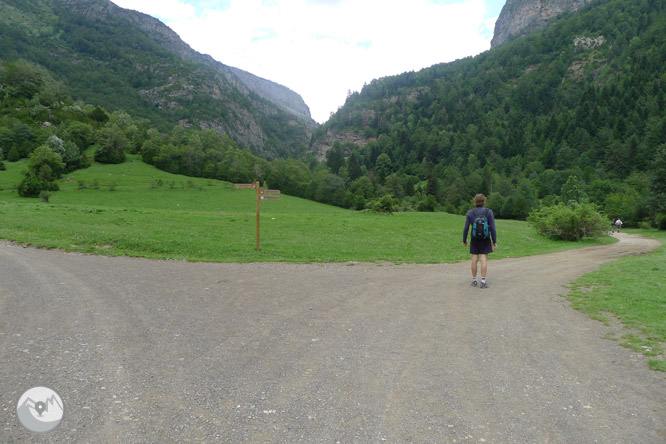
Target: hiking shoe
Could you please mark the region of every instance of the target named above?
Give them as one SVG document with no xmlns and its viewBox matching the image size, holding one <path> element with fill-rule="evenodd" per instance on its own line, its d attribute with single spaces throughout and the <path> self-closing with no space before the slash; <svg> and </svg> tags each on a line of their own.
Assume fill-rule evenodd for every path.
<svg viewBox="0 0 666 444">
<path fill-rule="evenodd" d="M 482 288 L 488 288 L 488 286 L 486 282 L 481 282 L 480 287 L 480 288 L 484 289 Z"/>
<path fill-rule="evenodd" d="M 473 280 L 471 284 L 472 287 L 476 287 L 478 286 L 478 282 L 475 280 Z"/>
</svg>

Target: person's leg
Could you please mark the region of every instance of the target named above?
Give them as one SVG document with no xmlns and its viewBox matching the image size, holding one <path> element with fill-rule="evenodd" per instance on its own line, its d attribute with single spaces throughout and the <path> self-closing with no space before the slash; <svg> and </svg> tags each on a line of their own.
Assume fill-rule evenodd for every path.
<svg viewBox="0 0 666 444">
<path fill-rule="evenodd" d="M 485 280 L 487 271 L 487 254 L 482 254 L 480 255 L 481 263 L 481 274 L 482 280 Z"/>
<path fill-rule="evenodd" d="M 487 288 L 486 278 L 487 266 L 487 254 L 482 254 L 480 255 L 481 261 L 481 281 L 480 288 Z"/>
<path fill-rule="evenodd" d="M 478 286 L 477 279 L 477 267 L 479 254 L 473 254 L 472 259 L 471 270 L 473 279 L 471 284 L 473 288 Z"/>
</svg>

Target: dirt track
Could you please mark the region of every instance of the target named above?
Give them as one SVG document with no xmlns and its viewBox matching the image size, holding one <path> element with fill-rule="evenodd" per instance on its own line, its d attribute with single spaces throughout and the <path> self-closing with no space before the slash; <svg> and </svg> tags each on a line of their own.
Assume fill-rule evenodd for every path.
<svg viewBox="0 0 666 444">
<path fill-rule="evenodd" d="M 202 264 L 66 254 L 0 243 L 0 442 L 154 443 L 179 442 L 276 443 L 463 443 L 666 443 L 666 376 L 649 370 L 643 357 L 603 338 L 611 329 L 571 309 L 561 296 L 563 285 L 613 259 L 654 249 L 656 242 L 623 234 L 619 244 L 527 258 L 489 261 L 489 290 L 469 287 L 469 263 L 446 265 L 308 264 Z M 65 402 L 65 417 L 59 427 L 48 435 L 32 435 L 21 427 L 14 412 L 20 393 L 37 384 L 54 388 Z"/>
</svg>

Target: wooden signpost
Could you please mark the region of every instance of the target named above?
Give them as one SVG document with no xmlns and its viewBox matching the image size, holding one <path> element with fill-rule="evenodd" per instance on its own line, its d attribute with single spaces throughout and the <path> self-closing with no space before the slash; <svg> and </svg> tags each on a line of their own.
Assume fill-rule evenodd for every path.
<svg viewBox="0 0 666 444">
<path fill-rule="evenodd" d="M 239 189 L 250 189 L 248 188 L 256 189 L 256 250 L 260 252 L 260 202 L 267 200 L 280 200 L 280 190 L 261 189 L 259 182 L 251 184 L 235 184 L 235 187 Z"/>
</svg>

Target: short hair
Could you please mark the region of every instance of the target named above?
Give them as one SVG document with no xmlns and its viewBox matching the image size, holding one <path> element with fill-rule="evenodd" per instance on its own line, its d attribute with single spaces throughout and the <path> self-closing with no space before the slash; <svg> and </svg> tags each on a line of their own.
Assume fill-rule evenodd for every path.
<svg viewBox="0 0 666 444">
<path fill-rule="evenodd" d="M 486 196 L 483 194 L 477 194 L 474 199 L 474 203 L 476 207 L 483 207 L 486 201 Z"/>
</svg>

